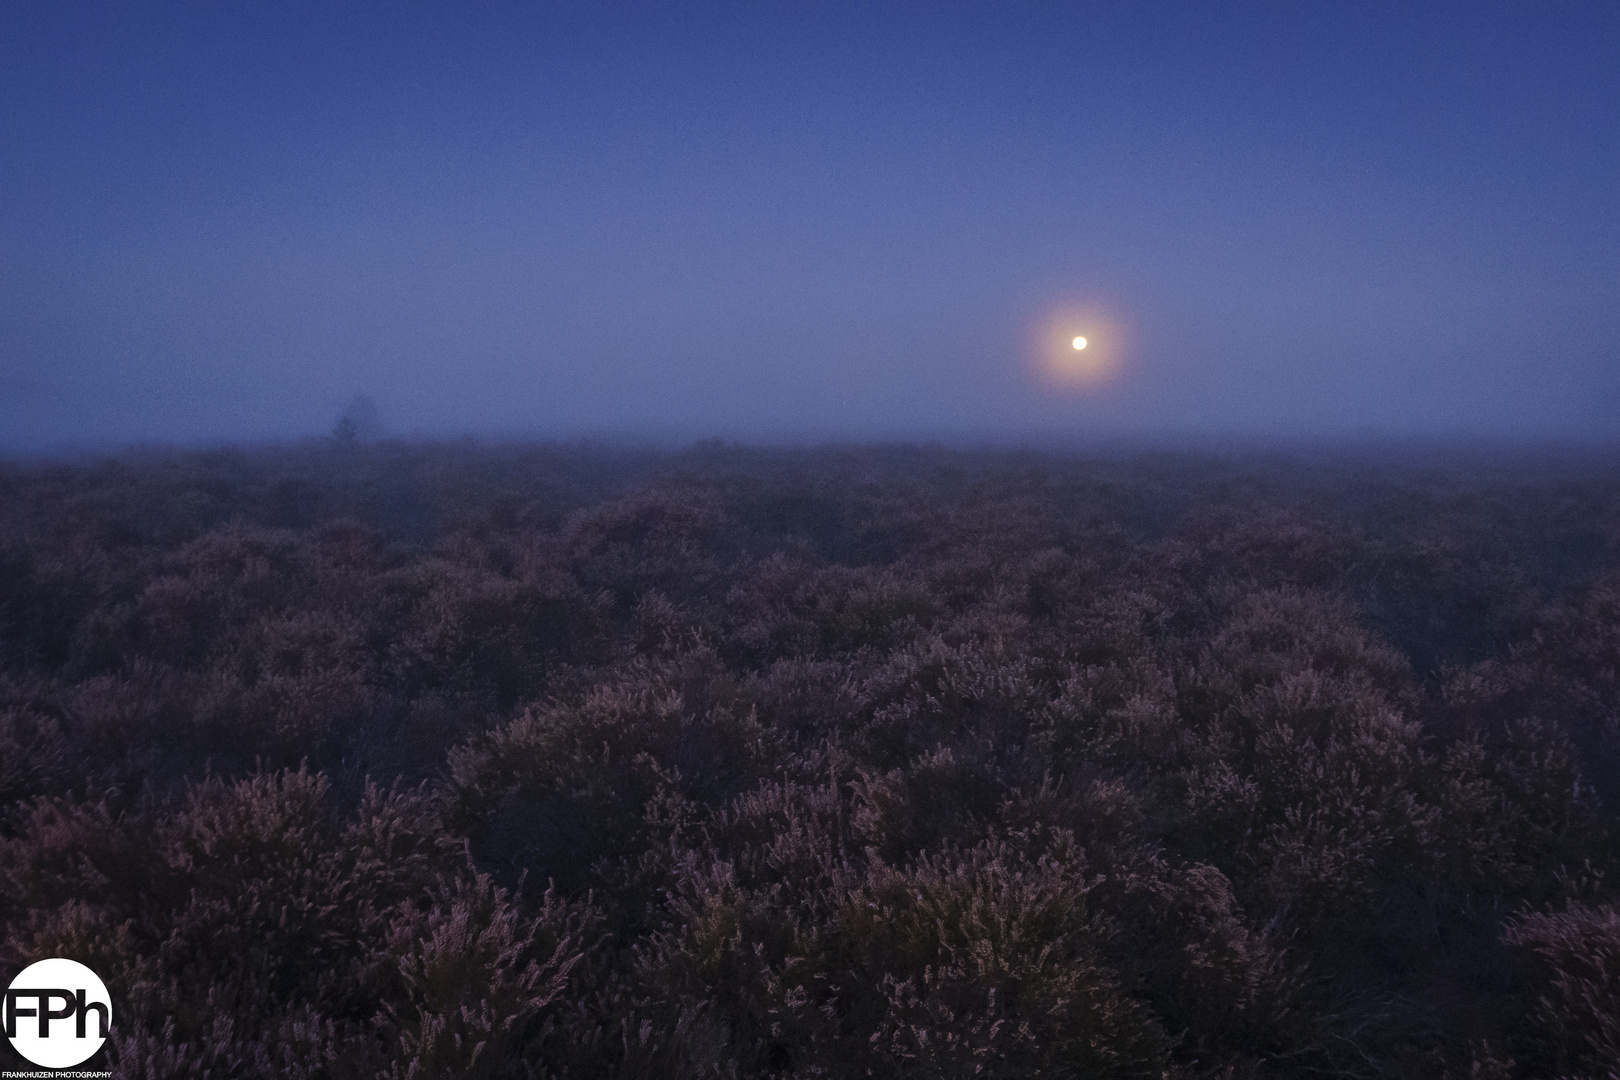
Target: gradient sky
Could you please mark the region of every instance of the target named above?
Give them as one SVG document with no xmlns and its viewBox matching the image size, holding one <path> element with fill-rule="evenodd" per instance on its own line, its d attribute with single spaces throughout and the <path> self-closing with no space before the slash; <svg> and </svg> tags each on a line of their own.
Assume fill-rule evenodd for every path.
<svg viewBox="0 0 1620 1080">
<path fill-rule="evenodd" d="M 693 5 L 0 2 L 0 447 L 325 434 L 352 397 L 369 395 L 391 432 L 778 438 L 1057 436 L 1141 432 L 1620 438 L 1620 3 Z M 1062 385 L 1039 375 L 1037 335 L 1091 332 L 1111 375 Z"/>
</svg>

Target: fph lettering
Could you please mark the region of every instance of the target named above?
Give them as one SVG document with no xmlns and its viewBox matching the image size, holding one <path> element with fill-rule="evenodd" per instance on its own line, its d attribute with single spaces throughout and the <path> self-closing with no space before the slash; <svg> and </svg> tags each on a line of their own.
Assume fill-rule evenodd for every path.
<svg viewBox="0 0 1620 1080">
<path fill-rule="evenodd" d="M 86 990 L 71 991 L 59 988 L 12 988 L 5 993 L 4 1028 L 7 1038 L 15 1038 L 18 1017 L 37 1017 L 39 1038 L 50 1038 L 49 1024 L 54 1020 L 76 1019 L 75 1034 L 76 1038 L 86 1038 L 88 1012 L 98 1012 L 100 1037 L 104 1038 L 108 1035 L 109 1019 L 108 1006 L 99 1002 L 86 1002 Z M 33 999 L 35 1008 L 22 1008 L 19 1003 L 25 999 Z M 52 1001 L 61 1001 L 61 1007 L 53 1007 Z"/>
</svg>

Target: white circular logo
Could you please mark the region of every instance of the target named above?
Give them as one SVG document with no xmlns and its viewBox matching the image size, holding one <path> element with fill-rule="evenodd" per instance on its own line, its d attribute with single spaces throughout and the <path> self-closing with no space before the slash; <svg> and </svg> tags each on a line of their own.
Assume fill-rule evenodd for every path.
<svg viewBox="0 0 1620 1080">
<path fill-rule="evenodd" d="M 31 1062 L 44 1068 L 61 1069 L 79 1065 L 102 1047 L 111 1026 L 111 1000 L 105 985 L 91 969 L 73 960 L 54 958 L 33 963 L 14 978 L 1 1003 L 5 1033 L 18 1053 Z"/>
</svg>

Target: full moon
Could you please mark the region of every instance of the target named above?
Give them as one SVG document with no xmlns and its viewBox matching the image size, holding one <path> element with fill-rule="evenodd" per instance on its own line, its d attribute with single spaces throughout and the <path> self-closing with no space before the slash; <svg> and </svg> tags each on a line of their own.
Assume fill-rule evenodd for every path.
<svg viewBox="0 0 1620 1080">
<path fill-rule="evenodd" d="M 1123 384 L 1129 359 L 1126 325 L 1119 316 L 1084 298 L 1065 301 L 1060 297 L 1044 312 L 1031 319 L 1023 352 L 1031 376 L 1054 394 L 1092 397 L 1110 393 Z"/>
</svg>

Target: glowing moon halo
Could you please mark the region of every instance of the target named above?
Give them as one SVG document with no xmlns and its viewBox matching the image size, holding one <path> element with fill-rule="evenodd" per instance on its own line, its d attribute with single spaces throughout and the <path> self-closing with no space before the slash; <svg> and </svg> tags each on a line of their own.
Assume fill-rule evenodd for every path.
<svg viewBox="0 0 1620 1080">
<path fill-rule="evenodd" d="M 1110 304 L 1086 296 L 1056 297 L 1049 300 L 1042 309 L 1031 310 L 1023 351 L 1027 373 L 1043 393 L 1060 400 L 1099 399 L 1116 396 L 1126 385 L 1130 357 L 1128 325 L 1123 315 Z"/>
</svg>

